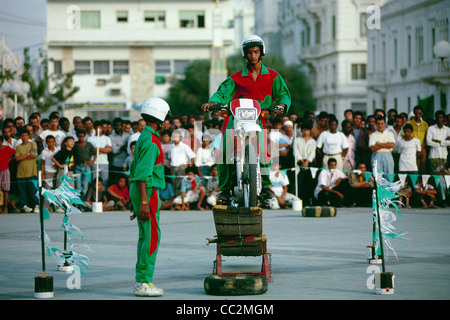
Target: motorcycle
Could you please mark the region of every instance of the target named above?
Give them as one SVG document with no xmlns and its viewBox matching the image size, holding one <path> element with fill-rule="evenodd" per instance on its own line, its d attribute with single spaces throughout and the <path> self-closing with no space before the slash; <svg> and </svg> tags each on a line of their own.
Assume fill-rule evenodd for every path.
<svg viewBox="0 0 450 320">
<path fill-rule="evenodd" d="M 274 114 L 282 114 L 283 108 L 278 107 L 274 107 L 266 109 L 261 109 L 258 101 L 251 99 L 235 99 L 230 102 L 229 107 L 219 104 L 210 107 L 208 111 L 213 112 L 218 111 L 221 117 L 226 118 L 232 115 L 234 123 L 231 134 L 233 145 L 233 153 L 230 158 L 236 169 L 231 178 L 235 181 L 235 186 L 232 191 L 231 206 L 236 206 L 253 207 L 257 206 L 262 187 L 260 164 L 261 150 L 258 142 L 259 138 L 263 131 L 258 123 L 259 118 L 266 118 Z M 223 135 L 231 133 L 222 132 Z M 227 152 L 225 149 L 220 152 Z"/>
</svg>

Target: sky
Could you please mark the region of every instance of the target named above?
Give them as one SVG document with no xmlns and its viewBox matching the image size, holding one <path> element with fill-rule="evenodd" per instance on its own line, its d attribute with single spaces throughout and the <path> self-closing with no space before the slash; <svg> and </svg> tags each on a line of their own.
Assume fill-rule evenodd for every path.
<svg viewBox="0 0 450 320">
<path fill-rule="evenodd" d="M 46 0 L 0 0 L 0 37 L 4 34 L 8 47 L 14 52 L 22 53 L 25 47 L 30 47 L 31 58 L 36 58 L 40 55 L 38 49 L 42 47 L 43 40 L 46 33 Z"/>
</svg>

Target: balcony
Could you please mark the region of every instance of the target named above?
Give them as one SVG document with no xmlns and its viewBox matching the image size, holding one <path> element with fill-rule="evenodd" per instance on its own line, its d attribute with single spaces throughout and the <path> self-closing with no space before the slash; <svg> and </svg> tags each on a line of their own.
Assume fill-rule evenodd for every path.
<svg viewBox="0 0 450 320">
<path fill-rule="evenodd" d="M 432 61 L 421 63 L 418 69 L 419 70 L 420 78 L 425 82 L 430 84 L 448 86 L 450 83 L 450 71 L 442 66 L 441 62 L 437 59 Z"/>
</svg>

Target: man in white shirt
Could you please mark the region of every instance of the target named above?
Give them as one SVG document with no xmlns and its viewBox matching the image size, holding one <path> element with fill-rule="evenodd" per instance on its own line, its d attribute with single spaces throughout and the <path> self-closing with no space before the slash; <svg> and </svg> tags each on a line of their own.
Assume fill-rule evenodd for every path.
<svg viewBox="0 0 450 320">
<path fill-rule="evenodd" d="M 104 187 L 108 186 L 109 172 L 109 168 L 108 153 L 112 153 L 112 144 L 111 140 L 108 136 L 104 135 L 103 126 L 102 121 L 95 121 L 94 126 L 95 132 L 99 134 L 97 135 L 88 136 L 87 141 L 91 143 L 96 149 L 99 148 L 99 155 L 94 163 L 92 167 L 93 176 L 91 177 L 95 180 L 97 172 L 97 162 L 99 169 L 99 177 L 102 177 Z"/>
<path fill-rule="evenodd" d="M 173 143 L 174 143 L 169 155 L 170 162 L 171 174 L 175 176 L 172 181 L 173 181 L 173 185 L 176 196 L 181 195 L 181 186 L 182 176 L 185 176 L 186 168 L 190 166 L 193 166 L 195 158 L 195 154 L 190 147 L 183 143 L 181 143 L 181 135 L 177 128 L 172 134 L 172 139 Z"/>
<path fill-rule="evenodd" d="M 394 121 L 394 125 L 389 127 L 387 130 L 389 130 L 393 133 L 395 140 L 395 146 L 394 146 L 392 154 L 394 162 L 394 172 L 399 172 L 399 163 L 400 155 L 398 149 L 399 142 L 401 141 L 403 136 L 403 132 L 404 120 L 402 115 L 396 115 Z"/>
<path fill-rule="evenodd" d="M 271 184 L 269 188 L 274 192 L 276 200 L 270 202 L 270 209 L 279 209 L 280 207 L 285 208 L 289 205 L 292 207 L 293 201 L 301 200 L 296 196 L 288 192 L 289 179 L 286 173 L 280 171 L 280 165 L 275 162 L 272 165 L 270 173 L 270 178 Z"/>
<path fill-rule="evenodd" d="M 35 140 L 40 150 L 39 146 L 42 142 L 43 148 L 43 149 L 48 147 L 45 141 L 47 136 L 50 135 L 54 136 L 56 144 L 55 147 L 60 148 L 62 142 L 66 136 L 66 134 L 62 131 L 58 129 L 59 123 L 59 118 L 57 114 L 51 114 L 49 118 L 49 129 L 42 131 L 39 135 Z"/>
<path fill-rule="evenodd" d="M 447 148 L 450 146 L 450 128 L 444 125 L 445 119 L 445 111 L 440 110 L 435 113 L 436 124 L 428 128 L 426 136 L 426 142 L 430 149 L 429 159 L 430 173 L 432 174 L 436 174 L 436 169 L 447 161 L 448 152 Z"/>
<path fill-rule="evenodd" d="M 330 130 L 322 132 L 319 137 L 317 141 L 317 147 L 320 155 L 323 156 L 323 167 L 327 168 L 328 159 L 332 158 L 336 159 L 337 163 L 336 169 L 343 170 L 343 159 L 346 155 L 348 151 L 349 145 L 347 139 L 343 133 L 337 131 L 338 125 L 338 120 L 332 117 L 329 121 Z"/>
<path fill-rule="evenodd" d="M 327 163 L 328 169 L 323 169 L 320 173 L 318 178 L 318 182 L 316 188 L 314 192 L 314 197 L 319 201 L 319 205 L 322 205 L 339 207 L 343 205 L 344 201 L 347 201 L 346 197 L 345 197 L 348 191 L 348 185 L 347 176 L 341 171 L 336 168 L 337 160 L 333 158 L 330 158 Z"/>
<path fill-rule="evenodd" d="M 369 147 L 372 152 L 371 162 L 372 168 L 375 160 L 377 160 L 377 169 L 380 170 L 386 174 L 390 174 L 394 173 L 394 163 L 392 155 L 393 148 L 395 147 L 395 138 L 391 130 L 386 130 L 386 119 L 382 116 L 378 116 L 376 119 L 376 123 L 377 131 L 371 134 L 369 138 Z"/>
</svg>

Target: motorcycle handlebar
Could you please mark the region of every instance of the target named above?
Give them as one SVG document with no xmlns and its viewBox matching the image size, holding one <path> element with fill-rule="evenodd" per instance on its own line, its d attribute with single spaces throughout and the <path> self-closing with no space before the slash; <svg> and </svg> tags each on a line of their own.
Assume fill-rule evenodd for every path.
<svg viewBox="0 0 450 320">
<path fill-rule="evenodd" d="M 212 112 L 219 111 L 223 110 L 230 111 L 229 107 L 228 107 L 225 105 L 220 103 L 209 107 L 205 112 Z M 284 112 L 284 108 L 276 106 L 275 107 L 271 107 L 267 109 L 271 115 L 282 115 Z"/>
</svg>

